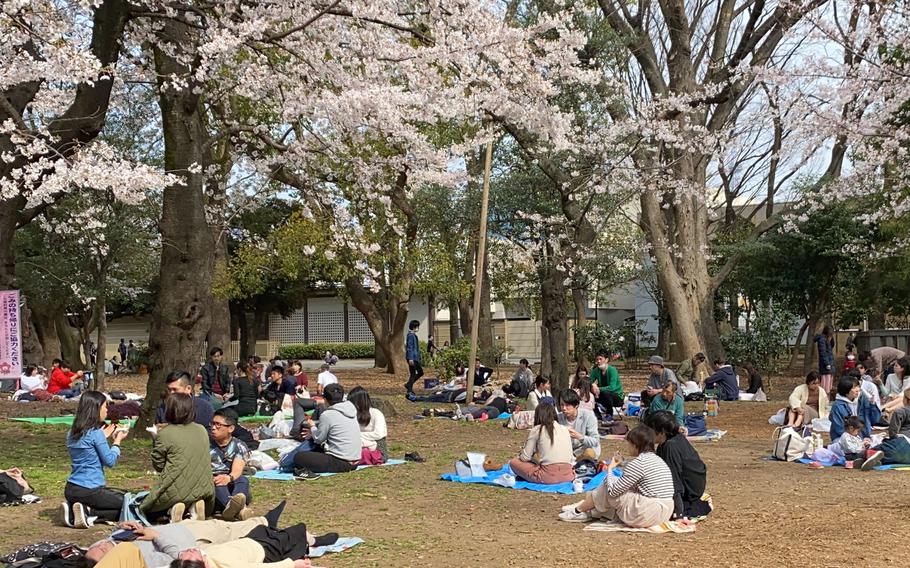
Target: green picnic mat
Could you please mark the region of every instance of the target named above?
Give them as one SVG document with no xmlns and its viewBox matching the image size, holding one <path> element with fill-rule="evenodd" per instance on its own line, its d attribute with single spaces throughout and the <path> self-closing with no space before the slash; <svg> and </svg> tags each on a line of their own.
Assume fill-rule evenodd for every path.
<svg viewBox="0 0 910 568">
<path fill-rule="evenodd" d="M 29 417 L 11 418 L 11 420 L 38 424 L 46 424 L 72 426 L 74 419 L 73 415 L 65 416 L 35 417 Z M 271 420 L 272 416 L 266 416 L 255 415 L 240 418 L 240 422 L 267 422 Z M 135 425 L 135 418 L 129 422 L 131 426 Z"/>
</svg>

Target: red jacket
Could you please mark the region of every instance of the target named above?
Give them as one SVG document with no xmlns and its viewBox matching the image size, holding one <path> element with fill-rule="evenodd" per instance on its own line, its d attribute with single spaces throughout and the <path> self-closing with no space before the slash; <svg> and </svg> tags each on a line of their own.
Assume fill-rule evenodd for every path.
<svg viewBox="0 0 910 568">
<path fill-rule="evenodd" d="M 47 389 L 50 393 L 55 394 L 62 390 L 70 389 L 75 375 L 72 371 L 65 371 L 59 367 L 53 370 Z"/>
</svg>

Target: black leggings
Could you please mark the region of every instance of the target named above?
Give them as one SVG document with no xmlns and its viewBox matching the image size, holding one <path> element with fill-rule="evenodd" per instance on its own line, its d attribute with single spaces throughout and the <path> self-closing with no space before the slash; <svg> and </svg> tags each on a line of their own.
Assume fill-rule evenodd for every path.
<svg viewBox="0 0 910 568">
<path fill-rule="evenodd" d="M 316 451 L 298 452 L 294 458 L 294 467 L 307 469 L 315 473 L 339 473 L 348 472 L 357 468 L 348 461 L 343 460 L 332 455 Z"/>
<path fill-rule="evenodd" d="M 300 523 L 283 530 L 273 529 L 267 526 L 258 526 L 244 537 L 253 540 L 261 545 L 265 551 L 264 559 L 266 563 L 277 563 L 286 559 L 295 560 L 304 558 L 309 552 L 306 524 Z"/>
<path fill-rule="evenodd" d="M 123 494 L 105 487 L 89 489 L 67 482 L 64 491 L 64 495 L 70 506 L 79 503 L 88 508 L 87 515 L 96 516 L 106 521 L 119 521 L 122 509 L 124 498 Z"/>
</svg>

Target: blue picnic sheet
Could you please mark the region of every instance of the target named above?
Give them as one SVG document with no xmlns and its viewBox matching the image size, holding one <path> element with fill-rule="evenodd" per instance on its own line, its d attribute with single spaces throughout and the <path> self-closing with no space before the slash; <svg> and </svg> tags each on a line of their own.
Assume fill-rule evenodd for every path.
<svg viewBox="0 0 910 568">
<path fill-rule="evenodd" d="M 255 474 L 254 478 L 268 480 L 291 481 L 295 479 L 293 473 L 285 473 L 278 470 L 272 470 L 268 471 L 260 471 Z M 404 459 L 391 459 L 379 466 L 370 466 L 366 465 L 358 466 L 355 470 L 361 470 L 366 468 L 396 465 L 400 465 L 406 463 Z M 339 475 L 336 473 L 321 473 L 319 477 L 329 477 L 327 476 Z"/>
<path fill-rule="evenodd" d="M 342 537 L 337 540 L 335 544 L 327 546 L 315 547 L 310 547 L 307 557 L 314 558 L 320 557 L 328 553 L 340 553 L 364 542 L 360 537 Z"/>
<path fill-rule="evenodd" d="M 873 468 L 873 469 L 878 471 L 899 470 L 910 470 L 910 464 L 888 464 L 884 465 L 880 465 Z M 827 467 L 843 467 L 845 462 L 844 458 L 839 458 L 839 462 L 832 464 L 821 464 Z M 794 462 L 804 464 L 810 464 L 816 461 L 809 458 L 799 458 Z"/>
<path fill-rule="evenodd" d="M 443 473 L 440 479 L 460 483 L 485 484 L 504 488 L 493 481 L 504 474 L 514 475 L 507 463 L 499 470 L 487 472 L 486 477 L 460 477 L 454 473 Z M 517 479 L 514 487 L 506 487 L 510 489 L 523 489 L 546 493 L 573 494 L 574 490 L 572 482 L 565 482 L 558 484 L 542 484 L 529 482 Z M 606 478 L 606 470 L 591 478 L 584 486 L 584 491 L 590 491 L 602 484 Z M 621 475 L 621 471 L 617 468 L 613 473 L 617 477 Z"/>
</svg>

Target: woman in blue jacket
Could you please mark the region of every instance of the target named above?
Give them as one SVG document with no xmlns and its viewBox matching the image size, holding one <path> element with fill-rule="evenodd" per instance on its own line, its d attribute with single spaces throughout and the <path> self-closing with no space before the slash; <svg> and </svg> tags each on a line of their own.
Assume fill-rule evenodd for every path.
<svg viewBox="0 0 910 568">
<path fill-rule="evenodd" d="M 852 376 L 842 376 L 838 382 L 836 399 L 831 407 L 829 417 L 831 422 L 830 435 L 832 440 L 838 440 L 844 432 L 845 428 L 844 423 L 848 416 L 857 416 L 863 420 L 864 424 L 861 437 L 868 438 L 871 434 L 871 426 L 879 422 L 881 415 L 876 405 L 869 402 L 867 397 L 861 395 L 860 383 L 858 379 Z"/>
<path fill-rule="evenodd" d="M 80 528 L 89 528 L 87 517 L 96 516 L 101 519 L 111 521 L 119 520 L 123 502 L 123 495 L 106 487 L 104 467 L 114 467 L 121 453 L 120 444 L 127 434 L 127 430 L 104 424 L 107 414 L 107 398 L 99 391 L 87 391 L 81 395 L 72 426 L 67 437 L 67 448 L 71 458 L 71 472 L 64 490 L 65 502 L 61 505 L 65 525 Z M 107 437 L 112 437 L 112 445 L 108 446 Z"/>
<path fill-rule="evenodd" d="M 830 325 L 825 325 L 821 334 L 815 336 L 815 341 L 818 350 L 819 364 L 819 373 L 821 377 L 822 387 L 826 393 L 830 393 L 833 385 L 834 365 L 834 356 L 833 352 L 834 346 L 834 331 Z"/>
</svg>

